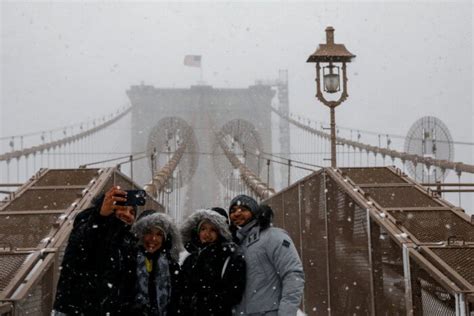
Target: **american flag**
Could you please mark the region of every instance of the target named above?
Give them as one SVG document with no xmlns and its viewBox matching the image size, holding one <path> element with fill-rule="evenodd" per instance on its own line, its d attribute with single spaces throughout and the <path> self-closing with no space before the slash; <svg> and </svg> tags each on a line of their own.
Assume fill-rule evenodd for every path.
<svg viewBox="0 0 474 316">
<path fill-rule="evenodd" d="M 186 55 L 184 59 L 184 65 L 194 67 L 201 67 L 201 55 Z"/>
</svg>

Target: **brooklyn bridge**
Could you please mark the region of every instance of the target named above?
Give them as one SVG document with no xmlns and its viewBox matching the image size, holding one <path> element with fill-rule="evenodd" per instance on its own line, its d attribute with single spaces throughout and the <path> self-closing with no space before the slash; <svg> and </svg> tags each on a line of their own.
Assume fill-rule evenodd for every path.
<svg viewBox="0 0 474 316">
<path fill-rule="evenodd" d="M 12 149 L 0 155 L 3 197 L 0 208 L 0 294 L 2 315 L 48 314 L 51 309 L 61 260 L 75 216 L 114 183 L 128 189 L 144 187 L 149 196 L 146 208 L 157 208 L 171 215 L 179 222 L 194 209 L 211 205 L 227 205 L 235 194 L 245 193 L 272 206 L 275 212 L 275 224 L 290 232 L 302 259 L 307 280 L 302 310 L 309 315 L 347 315 L 351 314 L 394 315 L 468 315 L 473 312 L 474 295 L 474 233 L 472 217 L 456 204 L 463 184 L 444 183 L 445 174 L 451 172 L 460 177 L 474 172 L 474 166 L 431 155 L 409 152 L 396 148 L 396 139 L 391 144 L 369 144 L 370 135 L 360 131 L 340 128 L 337 134 L 337 167 L 330 167 L 331 135 L 327 128 L 307 118 L 289 113 L 288 86 L 284 70 L 273 82 L 259 82 L 245 89 L 217 88 L 207 85 L 198 85 L 187 88 L 159 88 L 143 84 L 132 86 L 127 91 L 130 105 L 104 117 L 56 130 L 4 138 Z M 434 118 L 426 118 L 411 141 L 433 149 L 437 139 L 429 133 L 440 127 Z M 121 139 L 130 139 L 132 151 L 118 157 L 107 153 L 107 144 L 117 139 L 117 133 Z M 299 155 L 290 155 L 290 139 L 297 139 Z M 132 131 L 128 137 L 119 131 Z M 439 149 L 447 145 L 439 141 Z"/>
<path fill-rule="evenodd" d="M 179 224 L 195 210 L 218 206 L 227 209 L 232 198 L 243 193 L 274 209 L 274 225 L 289 232 L 304 266 L 305 286 L 300 312 L 305 315 L 474 315 L 474 176 L 472 130 L 472 19 L 464 15 L 473 8 L 469 1 L 426 5 L 404 2 L 404 6 L 366 3 L 284 5 L 275 3 L 253 6 L 235 2 L 219 4 L 97 4 L 1 4 L 4 42 L 2 49 L 2 105 L 5 115 L 0 133 L 0 316 L 51 315 L 63 257 L 75 218 L 114 184 L 126 190 L 145 189 L 148 198 L 142 209 L 155 209 L 170 215 Z M 321 26 L 327 19 L 343 25 L 345 46 L 334 39 L 334 27 Z M 311 103 L 306 105 L 302 69 L 311 74 Z M 127 104 L 115 107 L 109 98 L 113 89 Z M 203 49 L 210 57 L 187 54 L 182 65 L 182 51 Z M 200 80 L 180 80 L 192 71 L 199 71 Z M 67 124 L 58 124 L 62 115 L 78 116 Z M 318 107 L 325 116 L 314 115 L 310 108 Z M 81 105 L 84 95 L 94 101 Z M 171 65 L 179 54 L 179 67 Z M 234 76 L 237 84 L 224 81 Z"/>
</svg>

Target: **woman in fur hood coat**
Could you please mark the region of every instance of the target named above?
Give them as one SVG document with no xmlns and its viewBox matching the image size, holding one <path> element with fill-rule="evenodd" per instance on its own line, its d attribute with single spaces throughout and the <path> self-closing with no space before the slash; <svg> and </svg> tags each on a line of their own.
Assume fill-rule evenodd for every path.
<svg viewBox="0 0 474 316">
<path fill-rule="evenodd" d="M 168 215 L 150 210 L 144 212 L 132 228 L 138 239 L 137 272 L 136 293 L 134 311 L 133 315 L 165 316 L 180 315 L 179 309 L 180 287 L 180 268 L 178 262 L 179 254 L 182 249 L 182 245 L 180 235 L 177 228 L 172 219 Z"/>
<path fill-rule="evenodd" d="M 183 283 L 182 288 L 181 311 L 186 315 L 194 316 L 198 315 L 215 316 L 221 316 L 232 315 L 232 307 L 240 302 L 245 285 L 245 278 L 246 272 L 245 261 L 239 247 L 233 241 L 225 217 L 216 211 L 212 210 L 198 210 L 186 219 L 181 228 L 182 239 L 186 249 L 190 254 L 182 264 L 182 277 Z"/>
</svg>

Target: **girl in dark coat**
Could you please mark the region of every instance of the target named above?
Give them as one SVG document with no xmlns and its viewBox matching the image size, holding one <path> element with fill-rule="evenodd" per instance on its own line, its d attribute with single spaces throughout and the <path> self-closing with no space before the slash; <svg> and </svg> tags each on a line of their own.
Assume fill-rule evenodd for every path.
<svg viewBox="0 0 474 316">
<path fill-rule="evenodd" d="M 179 253 L 182 248 L 180 235 L 172 219 L 166 214 L 149 211 L 145 211 L 143 216 L 135 223 L 132 229 L 136 234 L 139 241 L 139 249 L 137 257 L 137 275 L 135 304 L 133 314 L 136 315 L 159 316 L 170 316 L 180 314 L 178 309 L 179 305 L 180 291 L 180 268 L 178 263 Z"/>
<path fill-rule="evenodd" d="M 181 309 L 184 315 L 195 316 L 199 315 L 214 316 L 221 316 L 232 315 L 232 307 L 240 302 L 245 285 L 245 261 L 238 246 L 231 241 L 231 235 L 226 222 L 226 218 L 215 211 L 209 210 L 199 210 L 189 216 L 182 226 L 181 232 L 185 248 L 190 254 L 185 260 L 182 266 L 182 275 L 183 279 Z"/>
</svg>

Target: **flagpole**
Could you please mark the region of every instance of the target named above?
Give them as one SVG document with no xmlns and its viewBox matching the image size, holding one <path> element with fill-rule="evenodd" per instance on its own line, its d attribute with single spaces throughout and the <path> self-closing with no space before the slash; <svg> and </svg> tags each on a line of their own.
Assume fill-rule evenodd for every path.
<svg viewBox="0 0 474 316">
<path fill-rule="evenodd" d="M 202 84 L 203 82 L 203 70 L 202 63 L 202 59 L 201 57 L 200 70 L 200 80 Z"/>
</svg>

